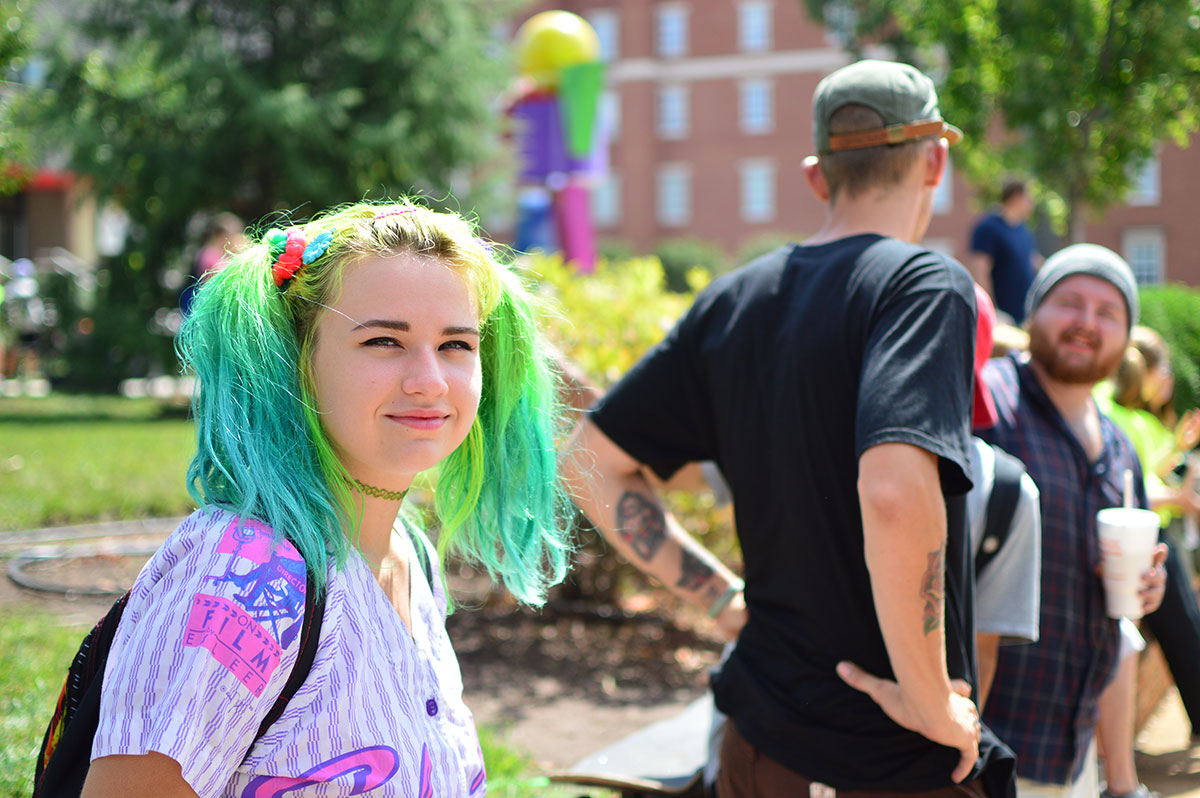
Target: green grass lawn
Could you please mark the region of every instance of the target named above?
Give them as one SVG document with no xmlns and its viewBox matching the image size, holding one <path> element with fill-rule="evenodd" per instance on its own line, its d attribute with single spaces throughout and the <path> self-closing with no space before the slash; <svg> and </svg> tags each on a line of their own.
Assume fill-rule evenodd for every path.
<svg viewBox="0 0 1200 798">
<path fill-rule="evenodd" d="M 185 472 L 194 448 L 192 425 L 181 412 L 151 400 L 128 400 L 116 398 L 57 397 L 42 399 L 0 399 L 0 531 L 101 520 L 188 514 L 194 506 L 184 487 Z"/>
<path fill-rule="evenodd" d="M 0 798 L 25 798 L 31 794 L 34 765 L 41 741 L 72 657 L 87 629 L 83 627 L 66 627 L 58 625 L 49 617 L 10 609 L 0 611 Z"/>
</svg>

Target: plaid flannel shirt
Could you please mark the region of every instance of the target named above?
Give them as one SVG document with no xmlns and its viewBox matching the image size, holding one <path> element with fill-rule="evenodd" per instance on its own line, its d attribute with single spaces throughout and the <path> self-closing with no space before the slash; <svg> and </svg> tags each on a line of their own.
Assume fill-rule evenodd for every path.
<svg viewBox="0 0 1200 798">
<path fill-rule="evenodd" d="M 1117 621 L 1107 618 L 1102 581 L 1098 575 L 1099 547 L 1095 517 L 1098 509 L 1122 505 L 1123 471 L 1133 469 L 1139 507 L 1147 506 L 1141 468 L 1132 444 L 1105 415 L 1100 416 L 1104 448 L 1096 461 L 1090 463 L 1083 448 L 1040 385 L 1029 365 L 1014 357 L 990 361 L 983 375 L 996 401 L 999 423 L 980 437 L 1020 458 L 1041 491 L 1042 551 L 1040 638 L 1036 644 L 1001 647 L 994 685 L 984 712 L 984 720 L 1017 754 L 1019 776 L 1047 783 L 1070 784 L 1080 776 L 1097 720 L 1099 695 L 1115 674 L 1118 643 Z"/>
</svg>

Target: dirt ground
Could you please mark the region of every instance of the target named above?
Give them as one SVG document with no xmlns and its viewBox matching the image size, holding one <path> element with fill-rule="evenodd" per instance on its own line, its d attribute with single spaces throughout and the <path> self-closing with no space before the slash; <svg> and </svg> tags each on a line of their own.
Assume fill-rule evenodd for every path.
<svg viewBox="0 0 1200 798">
<path fill-rule="evenodd" d="M 461 664 L 467 703 L 480 723 L 499 728 L 510 745 L 530 755 L 538 766 L 548 771 L 563 768 L 650 723 L 674 715 L 704 692 L 708 670 L 717 660 L 721 646 L 704 621 L 687 612 L 671 621 L 666 611 L 595 608 L 562 601 L 539 611 L 517 609 L 481 587 L 481 579 L 454 575 L 451 585 L 460 604 L 447 625 Z M 1176 692 L 1171 688 L 1137 739 L 1138 765 L 1142 780 L 1165 795 L 1200 798 L 1200 747 L 1192 747 L 1189 726 Z M 25 572 L 37 578 L 80 587 L 100 584 L 117 589 L 131 583 L 145 557 L 105 555 L 29 565 Z M 0 576 L 0 606 L 27 605 L 53 614 L 68 624 L 90 624 L 107 610 L 112 598 L 74 596 L 27 590 Z M 631 606 L 651 607 L 659 596 L 634 599 Z"/>
</svg>

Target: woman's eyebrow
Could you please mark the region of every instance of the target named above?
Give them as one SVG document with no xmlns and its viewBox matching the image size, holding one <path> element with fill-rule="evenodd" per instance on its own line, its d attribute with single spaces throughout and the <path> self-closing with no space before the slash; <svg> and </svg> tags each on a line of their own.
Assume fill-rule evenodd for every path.
<svg viewBox="0 0 1200 798">
<path fill-rule="evenodd" d="M 382 319 L 375 319 L 359 323 L 351 330 L 354 331 L 370 327 L 377 327 L 402 331 L 409 331 L 410 327 L 409 323 L 405 321 Z"/>
<path fill-rule="evenodd" d="M 374 319 L 356 324 L 352 331 L 368 328 L 382 328 L 406 332 L 410 331 L 410 325 L 407 321 L 384 319 Z M 469 326 L 451 326 L 443 329 L 442 334 L 446 336 L 459 335 L 467 335 L 480 336 L 481 334 L 477 327 Z"/>
</svg>

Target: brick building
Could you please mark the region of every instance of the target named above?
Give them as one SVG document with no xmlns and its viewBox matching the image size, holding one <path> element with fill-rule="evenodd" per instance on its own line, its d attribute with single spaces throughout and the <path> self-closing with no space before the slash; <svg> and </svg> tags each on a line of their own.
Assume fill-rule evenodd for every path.
<svg viewBox="0 0 1200 798">
<path fill-rule="evenodd" d="M 817 230 L 825 213 L 804 182 L 800 160 L 812 152 L 810 99 L 821 77 L 850 61 L 827 30 L 806 18 L 800 0 L 562 0 L 533 4 L 516 23 L 539 11 L 558 7 L 585 16 L 597 31 L 608 68 L 607 114 L 613 121 L 610 180 L 593 191 L 593 213 L 600 237 L 628 242 L 636 251 L 648 252 L 662 239 L 686 237 L 705 239 L 733 254 L 753 240 L 775 234 L 801 238 Z M 1124 254 L 1144 282 L 1178 281 L 1200 286 L 1200 226 L 1192 222 L 1191 188 L 1200 184 L 1200 147 L 1182 150 L 1167 141 L 1156 159 L 1139 175 L 1138 188 L 1127 206 L 1111 208 L 1103 219 L 1089 220 L 1087 238 Z M 926 244 L 964 258 L 972 225 L 983 209 L 974 190 L 953 172 L 939 195 Z"/>
</svg>

